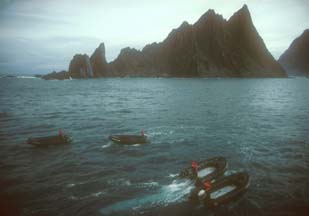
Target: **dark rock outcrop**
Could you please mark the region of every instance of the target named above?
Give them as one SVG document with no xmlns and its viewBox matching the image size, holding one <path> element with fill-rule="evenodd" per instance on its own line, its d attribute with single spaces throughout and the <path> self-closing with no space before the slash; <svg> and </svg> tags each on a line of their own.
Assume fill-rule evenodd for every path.
<svg viewBox="0 0 309 216">
<path fill-rule="evenodd" d="M 56 72 L 55 71 L 49 74 L 45 75 L 44 75 L 38 78 L 41 78 L 45 80 L 53 80 L 57 79 L 58 80 L 62 80 L 69 79 L 70 77 L 68 72 L 66 71 L 64 71 Z"/>
<path fill-rule="evenodd" d="M 151 65 L 147 61 L 147 60 L 141 51 L 127 47 L 127 48 L 122 49 L 117 59 L 109 64 L 109 69 L 108 76 L 115 76 L 119 77 L 130 76 L 148 76 L 147 72 L 151 71 L 146 69 L 150 69 Z"/>
<path fill-rule="evenodd" d="M 286 73 L 269 52 L 254 26 L 246 4 L 227 21 L 222 16 L 217 14 L 212 10 L 207 11 L 193 26 L 185 22 L 177 29 L 174 29 L 162 43 L 156 44 L 148 45 L 141 51 L 127 48 L 121 51 L 117 59 L 110 64 L 111 71 L 110 76 L 160 76 L 183 77 L 285 77 Z"/>
<path fill-rule="evenodd" d="M 290 46 L 280 57 L 278 61 L 286 70 L 289 74 L 289 75 L 304 76 L 309 76 L 309 29 L 308 29 L 303 32 L 301 36 L 295 39 Z"/>
<path fill-rule="evenodd" d="M 92 55 L 90 59 L 91 64 L 93 71 L 94 78 L 95 77 L 102 77 L 106 76 L 108 63 L 107 63 L 105 55 L 105 46 L 102 42 Z"/>
<path fill-rule="evenodd" d="M 92 78 L 93 76 L 93 72 L 89 57 L 85 53 L 84 55 L 78 54 L 74 56 L 70 63 L 69 70 L 69 76 L 73 78 Z"/>
<path fill-rule="evenodd" d="M 214 10 L 208 10 L 195 24 L 191 25 L 185 22 L 178 28 L 173 30 L 163 42 L 147 45 L 140 51 L 135 49 L 129 48 L 122 49 L 119 55 L 115 60 L 108 64 L 105 58 L 105 49 L 104 44 L 100 45 L 91 57 L 91 63 L 94 77 L 122 77 L 127 76 L 166 77 L 286 77 L 287 75 L 285 71 L 269 52 L 254 26 L 248 9 L 245 4 L 241 9 L 234 14 L 227 22 L 221 15 L 216 14 Z M 85 60 L 80 60 L 81 56 L 75 56 L 71 63 L 69 72 L 73 78 L 82 78 L 85 71 L 91 71 L 85 68 Z"/>
</svg>

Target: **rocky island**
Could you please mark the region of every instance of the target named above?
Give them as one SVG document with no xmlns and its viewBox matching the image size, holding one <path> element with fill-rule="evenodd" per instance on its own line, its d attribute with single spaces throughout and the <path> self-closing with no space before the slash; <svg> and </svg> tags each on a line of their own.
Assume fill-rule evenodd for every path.
<svg viewBox="0 0 309 216">
<path fill-rule="evenodd" d="M 248 7 L 245 4 L 241 9 L 234 14 L 229 20 L 225 20 L 221 15 L 216 14 L 214 10 L 208 10 L 197 22 L 192 25 L 184 21 L 178 28 L 173 30 L 164 41 L 147 45 L 141 50 L 137 50 L 133 48 L 126 48 L 122 49 L 118 57 L 113 61 L 108 63 L 105 57 L 105 47 L 103 43 L 97 48 L 91 56 L 78 54 L 73 57 L 67 72 L 54 73 L 43 76 L 43 79 L 65 79 L 69 77 L 76 78 L 119 77 L 133 76 L 146 77 L 286 77 L 287 75 L 285 71 L 269 52 L 253 24 Z"/>
<path fill-rule="evenodd" d="M 278 61 L 285 68 L 289 75 L 296 76 L 309 76 L 309 28 L 302 33 L 302 35 L 295 39 L 290 46 L 281 56 Z"/>
</svg>

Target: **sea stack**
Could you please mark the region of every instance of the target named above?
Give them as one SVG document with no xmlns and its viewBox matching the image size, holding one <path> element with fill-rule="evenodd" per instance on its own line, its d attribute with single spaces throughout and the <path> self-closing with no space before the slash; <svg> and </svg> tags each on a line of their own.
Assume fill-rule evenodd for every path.
<svg viewBox="0 0 309 216">
<path fill-rule="evenodd" d="M 107 76 L 107 67 L 108 65 L 106 60 L 105 51 L 105 46 L 102 42 L 92 55 L 90 59 L 91 64 L 93 71 L 94 78 L 95 77 L 102 77 Z"/>
<path fill-rule="evenodd" d="M 84 54 L 85 55 L 78 54 L 74 56 L 70 63 L 69 70 L 69 76 L 71 76 L 73 78 L 92 78 L 93 76 L 93 72 L 90 61 L 88 55 Z"/>
<path fill-rule="evenodd" d="M 286 70 L 289 74 L 289 75 L 300 76 L 309 76 L 309 29 L 306 29 L 302 34 L 302 35 L 295 39 L 290 46 L 281 56 L 278 61 Z"/>
</svg>

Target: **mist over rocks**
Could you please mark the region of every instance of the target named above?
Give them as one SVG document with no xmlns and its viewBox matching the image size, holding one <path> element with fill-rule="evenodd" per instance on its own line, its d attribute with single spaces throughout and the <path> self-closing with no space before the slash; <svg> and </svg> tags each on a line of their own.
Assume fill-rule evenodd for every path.
<svg viewBox="0 0 309 216">
<path fill-rule="evenodd" d="M 289 75 L 300 76 L 309 76 L 309 29 L 306 29 L 299 37 L 295 39 L 287 50 L 280 56 L 279 60 L 278 60 L 281 65 L 285 68 Z"/>
<path fill-rule="evenodd" d="M 229 20 L 225 20 L 221 15 L 216 14 L 214 10 L 208 10 L 197 22 L 192 25 L 187 22 L 183 22 L 178 28 L 172 30 L 165 40 L 159 43 L 154 43 L 147 45 L 141 50 L 137 50 L 129 47 L 122 49 L 119 55 L 114 61 L 107 63 L 105 55 L 105 46 L 103 42 L 92 55 L 89 61 L 88 55 L 75 55 L 70 64 L 68 74 L 73 78 L 119 77 L 133 76 L 150 77 L 287 77 L 286 72 L 270 53 L 267 49 L 265 44 L 253 24 L 248 7 L 245 4 L 241 9 L 236 12 Z"/>
</svg>

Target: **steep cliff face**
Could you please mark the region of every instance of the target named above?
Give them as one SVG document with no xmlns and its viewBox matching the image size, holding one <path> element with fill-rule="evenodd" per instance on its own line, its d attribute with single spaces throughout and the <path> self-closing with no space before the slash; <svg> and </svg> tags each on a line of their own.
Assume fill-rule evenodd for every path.
<svg viewBox="0 0 309 216">
<path fill-rule="evenodd" d="M 197 70 L 196 53 L 196 48 L 194 44 L 194 40 L 193 27 L 186 22 L 185 22 L 177 29 L 173 30 L 163 42 L 160 50 L 159 56 L 161 56 L 162 68 L 164 69 L 163 73 L 164 72 L 170 76 L 181 77 L 195 77 L 199 75 Z"/>
<path fill-rule="evenodd" d="M 107 66 L 108 64 L 106 60 L 105 53 L 105 46 L 102 42 L 92 55 L 90 59 L 91 64 L 93 71 L 94 78 L 95 77 L 103 77 L 107 75 Z"/>
<path fill-rule="evenodd" d="M 93 76 L 93 72 L 89 57 L 85 53 L 84 55 L 78 54 L 74 56 L 70 63 L 69 68 L 69 76 L 71 76 L 73 78 L 92 78 Z"/>
<path fill-rule="evenodd" d="M 239 77 L 285 77 L 286 75 L 284 70 L 275 60 L 268 50 L 253 24 L 250 13 L 246 5 L 245 5 L 228 20 L 225 25 L 225 36 L 223 40 L 222 57 L 224 67 L 226 71 L 225 75 Z"/>
<path fill-rule="evenodd" d="M 146 72 L 145 70 L 147 67 L 146 60 L 143 55 L 142 52 L 138 51 L 138 50 L 127 47 L 127 48 L 122 49 L 117 59 L 109 64 L 109 76 L 117 76 L 122 77 L 130 75 L 133 76 L 144 76 L 142 75 Z"/>
<path fill-rule="evenodd" d="M 253 24 L 250 13 L 246 5 L 226 21 L 222 16 L 217 14 L 212 10 L 207 11 L 194 25 L 189 25 L 186 21 L 178 28 L 173 30 L 163 42 L 158 44 L 147 45 L 142 51 L 127 48 L 121 52 L 118 58 L 111 63 L 111 71 L 121 71 L 121 75 L 136 75 L 155 76 L 188 77 L 286 77 L 285 71 L 274 59 L 267 49 L 261 37 L 260 37 Z"/>
<path fill-rule="evenodd" d="M 170 33 L 165 40 L 160 43 L 155 43 L 145 46 L 141 51 L 131 48 L 122 49 L 119 55 L 115 60 L 108 64 L 105 57 L 105 47 L 103 43 L 96 50 L 90 59 L 94 77 L 112 77 L 135 76 L 158 77 L 286 77 L 287 75 L 285 71 L 269 52 L 254 26 L 248 8 L 245 4 L 241 9 L 234 14 L 227 22 L 221 15 L 216 14 L 214 10 L 208 10 L 195 24 L 191 25 L 186 22 Z M 91 69 L 85 56 L 78 55 L 72 60 L 69 71 L 73 78 L 80 78 L 92 76 Z"/>
<path fill-rule="evenodd" d="M 223 17 L 217 14 L 213 10 L 209 10 L 193 25 L 194 39 L 193 43 L 196 51 L 196 58 L 197 72 L 200 76 L 217 77 L 227 76 L 226 71 L 228 70 L 226 62 L 229 48 L 226 42 L 228 36 L 227 31 L 227 24 Z"/>
<path fill-rule="evenodd" d="M 308 29 L 303 32 L 301 36 L 295 39 L 290 46 L 281 56 L 278 61 L 287 71 L 290 75 L 294 75 L 309 76 L 309 29 Z"/>
</svg>

